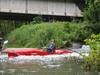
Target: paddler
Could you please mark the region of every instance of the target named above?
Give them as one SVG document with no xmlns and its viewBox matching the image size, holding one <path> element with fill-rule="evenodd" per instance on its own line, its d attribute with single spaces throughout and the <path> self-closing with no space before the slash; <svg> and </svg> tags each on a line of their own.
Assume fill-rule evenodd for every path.
<svg viewBox="0 0 100 75">
<path fill-rule="evenodd" d="M 56 48 L 55 41 L 52 39 L 47 49 L 47 52 L 50 53 L 54 53 Z"/>
</svg>

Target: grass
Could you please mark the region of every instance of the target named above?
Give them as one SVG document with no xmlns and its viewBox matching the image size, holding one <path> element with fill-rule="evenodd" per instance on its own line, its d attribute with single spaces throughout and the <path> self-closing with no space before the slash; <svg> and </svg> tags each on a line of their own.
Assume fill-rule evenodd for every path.
<svg viewBox="0 0 100 75">
<path fill-rule="evenodd" d="M 19 28 L 16 29 L 9 34 L 8 33 L 8 38 L 9 42 L 8 47 L 38 47 L 40 48 L 48 45 L 49 41 L 52 39 L 54 39 L 57 46 L 58 47 L 62 45 L 64 41 L 74 42 L 78 41 L 82 41 L 84 39 L 88 36 L 90 32 L 89 31 L 85 29 L 85 25 L 79 24 L 81 23 L 77 23 L 61 22 L 55 22 L 51 23 L 47 22 L 49 23 L 42 23 L 33 25 L 32 23 L 27 25 L 23 25 Z"/>
</svg>

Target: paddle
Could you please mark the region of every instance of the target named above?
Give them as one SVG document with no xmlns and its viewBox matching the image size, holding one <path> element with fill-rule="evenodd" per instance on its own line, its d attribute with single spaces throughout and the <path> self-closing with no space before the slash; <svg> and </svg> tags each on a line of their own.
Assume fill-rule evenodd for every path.
<svg viewBox="0 0 100 75">
<path fill-rule="evenodd" d="M 8 40 L 6 40 L 3 42 L 2 49 L 3 51 L 5 48 L 5 46 L 8 42 Z"/>
</svg>

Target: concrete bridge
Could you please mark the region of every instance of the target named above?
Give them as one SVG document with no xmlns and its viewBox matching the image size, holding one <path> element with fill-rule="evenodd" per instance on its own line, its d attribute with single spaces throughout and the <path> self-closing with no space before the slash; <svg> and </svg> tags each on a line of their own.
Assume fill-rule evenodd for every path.
<svg viewBox="0 0 100 75">
<path fill-rule="evenodd" d="M 4 16 L 2 15 L 7 16 L 2 13 L 15 14 L 23 14 L 38 15 L 49 15 L 53 16 L 51 15 L 56 16 L 65 16 L 78 17 L 82 17 L 81 12 L 81 11 L 75 3 L 71 2 L 70 2 L 67 0 L 0 0 L 0 16 Z"/>
</svg>

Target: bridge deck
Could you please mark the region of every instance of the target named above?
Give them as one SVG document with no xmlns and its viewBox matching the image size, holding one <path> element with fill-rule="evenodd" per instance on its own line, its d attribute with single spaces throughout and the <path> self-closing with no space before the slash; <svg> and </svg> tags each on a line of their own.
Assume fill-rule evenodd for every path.
<svg viewBox="0 0 100 75">
<path fill-rule="evenodd" d="M 0 0 L 0 12 L 15 13 L 30 14 L 35 14 L 46 15 L 50 15 L 65 16 L 72 16 L 76 17 L 74 16 L 78 17 L 82 17 L 81 12 L 81 11 L 75 3 L 67 2 L 67 0 L 61 0 L 63 1 L 56 0 L 58 1 L 50 0 Z"/>
</svg>

